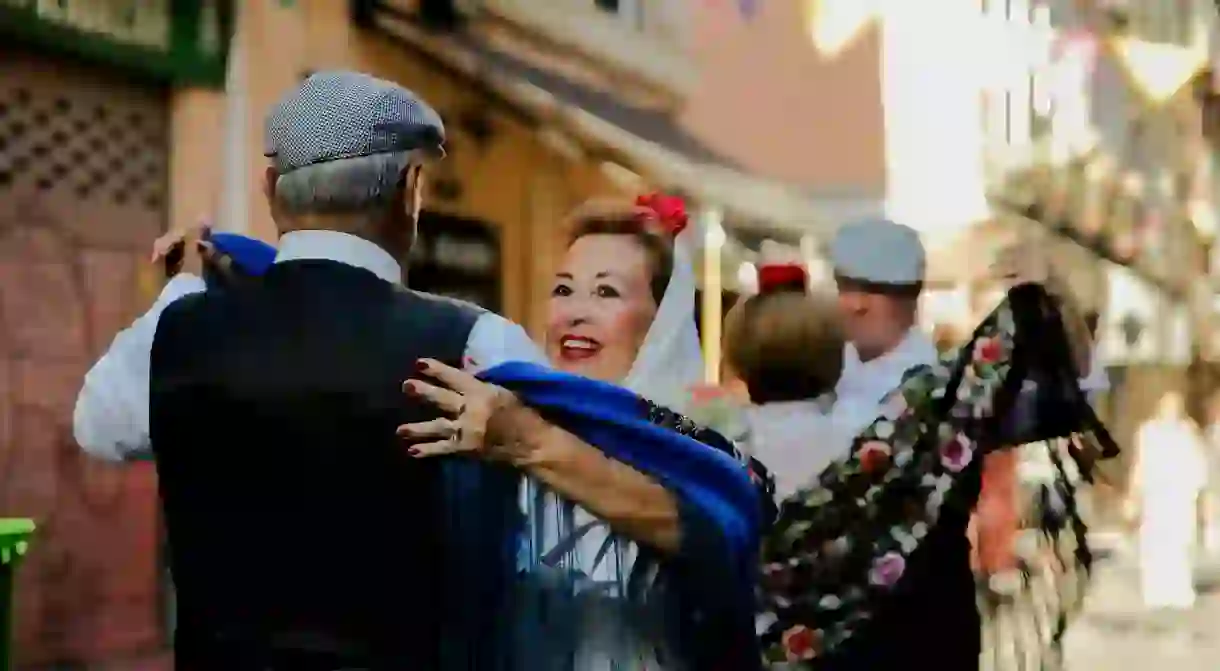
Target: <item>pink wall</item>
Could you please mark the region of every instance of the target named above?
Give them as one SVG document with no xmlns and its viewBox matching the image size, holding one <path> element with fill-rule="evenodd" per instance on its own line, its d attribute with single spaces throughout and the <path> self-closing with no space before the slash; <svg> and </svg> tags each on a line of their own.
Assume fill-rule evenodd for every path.
<svg viewBox="0 0 1220 671">
<path fill-rule="evenodd" d="M 885 180 L 884 116 L 882 108 L 880 31 L 876 26 L 867 28 L 851 46 L 831 58 L 818 54 L 806 29 L 805 0 L 755 1 L 758 8 L 752 19 L 741 18 L 736 0 L 693 0 L 691 46 L 701 74 L 701 82 L 689 100 L 682 121 L 696 135 L 743 166 L 768 177 L 814 187 L 881 191 Z"/>
</svg>

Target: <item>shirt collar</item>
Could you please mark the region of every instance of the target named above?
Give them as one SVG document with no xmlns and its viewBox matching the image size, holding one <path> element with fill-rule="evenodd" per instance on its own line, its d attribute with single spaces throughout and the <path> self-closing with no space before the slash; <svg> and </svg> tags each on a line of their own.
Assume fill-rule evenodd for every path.
<svg viewBox="0 0 1220 671">
<path fill-rule="evenodd" d="M 323 260 L 341 263 L 369 271 L 385 281 L 395 284 L 402 284 L 402 266 L 387 252 L 376 244 L 362 238 L 342 232 L 319 230 L 285 232 L 280 238 L 276 263 L 301 260 Z"/>
<path fill-rule="evenodd" d="M 930 338 L 917 328 L 912 328 L 894 349 L 867 362 L 862 362 L 855 346 L 849 343 L 845 347 L 844 365 L 841 382 L 847 382 L 846 386 L 852 386 L 862 374 L 872 379 L 876 376 L 883 376 L 888 379 L 875 381 L 889 383 L 892 376 L 895 387 L 905 372 L 916 366 L 934 363 L 938 357 L 938 353 Z"/>
</svg>

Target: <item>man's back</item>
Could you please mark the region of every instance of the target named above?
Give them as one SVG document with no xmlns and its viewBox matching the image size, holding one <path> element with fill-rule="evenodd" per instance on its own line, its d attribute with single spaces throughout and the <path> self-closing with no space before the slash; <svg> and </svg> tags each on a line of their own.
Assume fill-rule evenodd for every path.
<svg viewBox="0 0 1220 671">
<path fill-rule="evenodd" d="M 436 667 L 446 558 L 443 549 L 446 516 L 440 462 L 411 459 L 394 435 L 398 424 L 430 418 L 433 412 L 404 398 L 400 386 L 422 356 L 458 363 L 478 311 L 404 291 L 360 269 L 323 260 L 277 264 L 257 287 L 192 296 L 174 303 L 161 317 L 151 357 L 151 438 L 158 465 L 179 599 L 178 668 L 195 654 L 263 655 L 265 645 L 340 653 L 338 659 L 392 660 L 397 668 L 427 669 Z"/>
</svg>

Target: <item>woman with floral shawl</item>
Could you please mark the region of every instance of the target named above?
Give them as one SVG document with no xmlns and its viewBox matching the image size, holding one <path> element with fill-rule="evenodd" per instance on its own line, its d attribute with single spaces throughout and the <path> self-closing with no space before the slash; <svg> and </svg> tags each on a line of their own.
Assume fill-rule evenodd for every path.
<svg viewBox="0 0 1220 671">
<path fill-rule="evenodd" d="M 1012 290 L 1005 301 L 979 326 L 966 346 L 942 358 L 937 366 L 913 370 L 884 403 L 884 413 L 855 440 L 850 455 L 828 466 L 814 483 L 782 502 L 779 518 L 764 543 L 760 625 L 765 663 L 775 669 L 885 669 L 919 663 L 943 670 L 938 651 L 949 650 L 970 619 L 952 577 L 938 572 L 938 558 L 964 549 L 959 545 L 979 493 L 982 456 L 1002 446 L 1068 434 L 1075 436 L 1068 449 L 1080 472 L 1088 477 L 1094 458 L 1115 456 L 1117 449 L 1080 392 L 1059 306 L 1039 285 L 1024 285 Z M 1014 411 L 1037 414 L 1042 433 L 1013 441 L 1006 426 Z M 1078 547 L 1075 559 L 1086 571 L 1091 560 L 1081 524 L 1077 524 Z M 1031 402 L 1018 393 L 1033 380 L 1043 391 Z M 1068 489 L 1063 500 L 1074 517 L 1074 492 Z"/>
</svg>

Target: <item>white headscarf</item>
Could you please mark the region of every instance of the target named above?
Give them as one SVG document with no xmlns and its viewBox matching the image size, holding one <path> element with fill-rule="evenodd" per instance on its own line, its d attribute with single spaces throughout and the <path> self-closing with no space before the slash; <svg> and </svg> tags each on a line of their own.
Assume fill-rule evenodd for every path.
<svg viewBox="0 0 1220 671">
<path fill-rule="evenodd" d="M 702 381 L 704 366 L 700 340 L 695 320 L 695 301 L 696 281 L 693 264 L 693 233 L 688 226 L 674 241 L 673 266 L 666 291 L 653 322 L 630 370 L 622 385 L 657 404 L 681 412 L 687 405 L 691 388 Z"/>
</svg>

